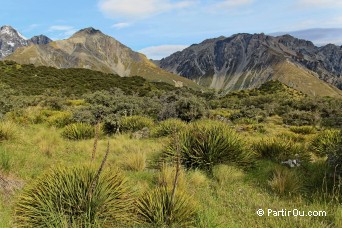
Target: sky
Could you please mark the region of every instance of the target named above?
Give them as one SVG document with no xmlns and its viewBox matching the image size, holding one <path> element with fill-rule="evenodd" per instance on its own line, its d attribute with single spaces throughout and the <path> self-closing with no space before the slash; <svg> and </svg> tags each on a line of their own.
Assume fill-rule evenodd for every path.
<svg viewBox="0 0 342 228">
<path fill-rule="evenodd" d="M 276 0 L 57 0 L 1 0 L 0 15 L 0 25 L 11 25 L 26 37 L 43 34 L 54 40 L 67 38 L 80 29 L 88 27 L 93 27 L 114 38 L 136 51 L 142 52 L 152 59 L 160 59 L 176 51 L 181 50 L 192 44 L 201 42 L 206 39 L 222 36 L 230 36 L 237 33 L 261 33 L 279 35 L 288 33 L 297 37 L 313 41 L 318 46 L 330 43 L 342 45 L 342 0 L 288 0 L 284 1 Z"/>
</svg>

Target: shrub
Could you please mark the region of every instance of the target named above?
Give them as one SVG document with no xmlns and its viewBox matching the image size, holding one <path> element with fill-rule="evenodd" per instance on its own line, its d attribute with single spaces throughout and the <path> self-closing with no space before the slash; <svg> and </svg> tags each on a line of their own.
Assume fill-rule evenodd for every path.
<svg viewBox="0 0 342 228">
<path fill-rule="evenodd" d="M 59 168 L 41 177 L 32 185 L 26 188 L 17 200 L 15 207 L 15 219 L 17 227 L 111 227 L 124 224 L 131 221 L 133 217 L 131 213 L 134 207 L 130 191 L 124 178 L 118 172 L 110 173 L 103 173 L 99 177 L 98 181 L 94 182 L 98 170 L 88 167 L 78 167 L 76 168 Z M 88 194 L 93 185 L 94 186 L 92 194 Z"/>
<path fill-rule="evenodd" d="M 139 116 L 129 116 L 127 117 L 123 117 L 121 121 L 121 131 L 123 132 L 134 131 L 132 132 L 137 131 L 143 129 L 144 127 L 148 127 L 148 128 L 152 127 L 154 123 L 152 119 L 147 117 Z"/>
<path fill-rule="evenodd" d="M 296 195 L 301 193 L 304 192 L 304 187 L 303 182 L 301 177 L 295 173 L 296 172 L 285 167 L 280 167 L 282 168 L 276 168 L 271 179 L 270 179 L 268 183 L 272 190 L 274 192 L 281 196 L 292 195 Z"/>
<path fill-rule="evenodd" d="M 336 145 L 341 140 L 339 137 L 339 131 L 337 130 L 325 130 L 321 132 L 312 140 L 310 147 L 311 151 L 313 151 L 316 155 L 321 156 L 325 156 L 333 151 Z"/>
<path fill-rule="evenodd" d="M 178 118 L 188 122 L 198 119 L 199 119 L 205 115 L 206 115 L 207 111 L 205 104 L 202 100 L 197 97 L 193 96 L 188 96 L 190 97 L 182 97 L 175 103 L 176 113 L 178 114 Z"/>
<path fill-rule="evenodd" d="M 308 162 L 310 159 L 310 155 L 305 149 L 302 145 L 297 144 L 292 141 L 279 138 L 269 138 L 267 139 L 262 140 L 259 142 L 254 144 L 253 147 L 256 152 L 263 158 L 269 159 L 276 162 L 286 161 L 289 159 L 293 160 L 294 159 L 298 159 L 303 163 Z"/>
<path fill-rule="evenodd" d="M 283 115 L 283 120 L 285 124 L 299 126 L 308 125 L 312 125 L 316 124 L 319 119 L 319 117 L 315 115 L 316 114 L 311 112 L 305 111 L 301 111 L 295 110 L 297 111 L 292 111 Z"/>
<path fill-rule="evenodd" d="M 137 205 L 138 218 L 142 223 L 146 223 L 151 224 L 157 227 L 190 227 L 194 225 L 195 219 L 197 213 L 197 209 L 193 199 L 183 192 L 179 191 L 176 192 L 173 202 L 172 201 L 172 192 L 165 187 L 158 187 L 152 191 L 147 192 L 138 200 Z"/>
<path fill-rule="evenodd" d="M 55 111 L 55 113 L 47 118 L 47 122 L 50 126 L 54 126 L 60 128 L 61 128 L 67 125 L 71 122 L 72 118 L 72 113 L 67 111 Z"/>
<path fill-rule="evenodd" d="M 167 149 L 167 155 L 172 156 L 176 154 L 178 149 L 180 153 L 182 164 L 187 168 L 198 168 L 211 173 L 214 166 L 218 164 L 222 164 L 233 163 L 241 165 L 246 165 L 252 163 L 253 157 L 241 139 L 237 135 L 237 134 L 226 125 L 216 121 L 202 121 L 200 122 L 191 124 L 189 128 L 184 130 L 178 134 L 178 136 L 173 139 Z"/>
<path fill-rule="evenodd" d="M 68 125 L 63 129 L 62 136 L 67 139 L 74 140 L 80 140 L 93 138 L 95 134 L 95 130 L 94 127 L 89 124 L 83 123 L 76 123 Z"/>
<path fill-rule="evenodd" d="M 12 140 L 16 138 L 17 134 L 17 127 L 14 123 L 7 121 L 5 122 L 0 122 L 0 141 L 7 140 Z"/>
<path fill-rule="evenodd" d="M 309 134 L 313 134 L 317 131 L 316 130 L 314 127 L 310 126 L 292 126 L 291 128 L 290 126 L 290 131 L 294 132 L 294 133 L 306 135 Z"/>
<path fill-rule="evenodd" d="M 151 134 L 154 137 L 162 137 L 171 135 L 180 131 L 186 127 L 186 123 L 178 119 L 171 118 L 164 121 L 161 121 L 157 126 L 152 129 Z"/>
</svg>

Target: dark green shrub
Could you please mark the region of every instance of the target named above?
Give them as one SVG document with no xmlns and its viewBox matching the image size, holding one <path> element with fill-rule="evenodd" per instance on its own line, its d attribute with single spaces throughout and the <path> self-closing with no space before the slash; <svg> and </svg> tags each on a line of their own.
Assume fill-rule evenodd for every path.
<svg viewBox="0 0 342 228">
<path fill-rule="evenodd" d="M 138 200 L 137 205 L 138 219 L 143 223 L 151 224 L 156 227 L 192 227 L 194 224 L 197 211 L 196 205 L 194 204 L 193 199 L 188 196 L 183 192 L 177 191 L 174 198 L 172 203 L 172 192 L 165 187 L 158 187 L 152 191 L 147 192 Z"/>
<path fill-rule="evenodd" d="M 243 142 L 233 130 L 228 127 L 227 125 L 217 121 L 201 121 L 192 124 L 186 129 L 180 132 L 178 136 L 174 137 L 167 149 L 167 155 L 172 156 L 176 154 L 178 149 L 180 153 L 182 164 L 187 168 L 198 168 L 211 173 L 214 166 L 218 164 L 225 164 L 232 163 L 240 165 L 249 165 L 253 160 L 253 156 Z"/>
<path fill-rule="evenodd" d="M 151 134 L 154 137 L 162 137 L 166 136 L 171 135 L 180 131 L 186 127 L 187 126 L 186 123 L 178 119 L 174 119 L 172 118 L 164 121 L 161 121 L 157 126 L 152 129 Z"/>
<path fill-rule="evenodd" d="M 152 119 L 147 117 L 141 116 L 130 116 L 126 117 L 123 117 L 121 120 L 121 131 L 124 132 L 132 131 L 132 132 L 140 130 L 144 128 L 145 127 L 149 128 L 153 126 L 154 123 Z"/>
<path fill-rule="evenodd" d="M 277 162 L 288 161 L 286 160 L 292 159 L 290 160 L 298 159 L 302 164 L 308 162 L 310 159 L 310 155 L 305 149 L 302 145 L 295 143 L 294 142 L 290 140 L 286 140 L 283 138 L 270 138 L 262 140 L 260 142 L 256 143 L 253 145 L 253 149 L 258 153 L 261 158 L 265 158 Z"/>
<path fill-rule="evenodd" d="M 298 126 L 309 125 L 314 125 L 318 122 L 319 118 L 319 116 L 318 116 L 314 113 L 306 111 L 301 111 L 295 110 L 297 111 L 292 111 L 288 113 L 283 115 L 283 120 L 285 124 Z"/>
<path fill-rule="evenodd" d="M 38 179 L 35 183 L 25 189 L 19 196 L 15 206 L 15 221 L 17 227 L 115 227 L 119 226 L 123 227 L 135 217 L 131 213 L 134 207 L 131 193 L 123 176 L 117 172 L 103 173 L 99 177 L 98 181 L 94 182 L 98 170 L 88 167 L 78 167 L 76 168 L 61 168 L 54 170 Z"/>
<path fill-rule="evenodd" d="M 73 124 L 67 125 L 63 130 L 62 135 L 64 138 L 72 140 L 80 140 L 93 138 L 95 134 L 95 130 L 93 126 L 89 124 L 83 123 L 75 123 Z"/>
<path fill-rule="evenodd" d="M 194 120 L 199 119 L 207 114 L 207 110 L 203 101 L 197 97 L 193 96 L 189 96 L 191 97 L 182 97 L 176 102 L 175 106 L 178 117 L 179 118 L 185 121 L 189 122 Z"/>
</svg>

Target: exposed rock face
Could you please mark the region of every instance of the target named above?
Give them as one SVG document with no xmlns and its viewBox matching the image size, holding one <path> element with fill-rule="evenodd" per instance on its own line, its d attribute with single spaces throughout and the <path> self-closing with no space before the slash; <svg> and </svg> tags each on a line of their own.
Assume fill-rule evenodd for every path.
<svg viewBox="0 0 342 228">
<path fill-rule="evenodd" d="M 279 65 L 287 64 L 287 66 L 295 67 L 308 74 L 313 75 L 325 81 L 342 89 L 342 47 L 330 44 L 323 47 L 315 47 L 312 42 L 303 40 L 297 39 L 289 35 L 275 37 L 262 34 L 238 34 L 230 37 L 221 37 L 206 40 L 199 44 L 195 44 L 160 61 L 160 67 L 168 71 L 191 79 L 202 85 L 226 91 L 241 89 L 254 88 L 259 86 L 268 80 L 273 79 L 279 74 L 281 69 L 287 69 L 287 67 L 279 67 Z"/>
<path fill-rule="evenodd" d="M 0 59 L 4 58 L 9 55 L 11 54 L 18 48 L 26 46 L 33 44 L 46 44 L 52 41 L 51 39 L 43 35 L 37 36 L 35 36 L 28 40 L 22 35 L 20 33 L 10 26 L 5 25 L 7 26 L 2 26 L 0 29 Z"/>
<path fill-rule="evenodd" d="M 10 26 L 2 26 L 0 29 L 0 59 L 9 55 L 15 51 L 18 47 L 27 46 L 28 42 L 25 37 L 24 37 L 14 29 Z"/>
<path fill-rule="evenodd" d="M 100 31 L 93 28 L 86 28 L 77 32 L 68 39 L 51 42 L 46 45 L 34 45 L 17 49 L 14 53 L 5 59 L 16 61 L 21 64 L 29 64 L 49 66 L 60 68 L 85 68 L 100 71 L 107 73 L 114 73 L 123 76 L 141 76 L 154 81 L 161 81 L 174 84 L 173 80 L 183 82 L 186 86 L 197 87 L 197 85 L 188 79 L 170 73 L 161 69 L 147 59 L 145 55 L 135 52 L 110 36 L 104 34 Z"/>
<path fill-rule="evenodd" d="M 38 35 L 40 36 L 35 36 L 30 39 L 29 42 L 33 44 L 40 45 L 44 45 L 49 43 L 53 41 L 48 37 L 44 35 Z"/>
</svg>

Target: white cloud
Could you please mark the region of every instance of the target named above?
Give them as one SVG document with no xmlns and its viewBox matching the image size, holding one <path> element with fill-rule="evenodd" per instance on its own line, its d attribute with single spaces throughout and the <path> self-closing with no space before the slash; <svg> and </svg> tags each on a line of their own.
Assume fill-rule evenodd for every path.
<svg viewBox="0 0 342 228">
<path fill-rule="evenodd" d="M 250 4 L 254 2 L 254 0 L 222 0 L 224 1 L 219 1 L 219 2 L 213 5 L 213 7 L 219 9 L 219 8 L 224 9 L 228 9 L 235 8 L 241 6 Z"/>
<path fill-rule="evenodd" d="M 192 0 L 184 0 L 176 2 L 172 2 L 169 0 L 124 0 L 126 1 L 120 0 L 101 0 L 99 3 L 99 7 L 101 12 L 110 17 L 115 18 L 121 17 L 128 18 L 143 18 L 155 15 L 161 13 L 176 9 L 180 9 L 185 8 L 190 6 L 195 2 Z"/>
<path fill-rule="evenodd" d="M 54 25 L 49 27 L 49 32 L 56 33 L 54 32 L 59 32 L 58 36 L 63 38 L 63 39 L 68 37 L 72 35 L 76 32 L 77 32 L 77 28 L 76 30 L 73 26 L 59 25 Z"/>
<path fill-rule="evenodd" d="M 180 51 L 188 47 L 188 45 L 162 45 L 158 46 L 153 46 L 144 48 L 138 51 L 144 54 L 150 59 L 159 60 L 172 54 L 178 51 Z"/>
<path fill-rule="evenodd" d="M 72 26 L 58 25 L 52 25 L 54 26 L 50 26 L 49 29 L 51 31 L 67 31 L 73 29 L 73 28 Z"/>
<path fill-rule="evenodd" d="M 121 28 L 125 28 L 131 26 L 131 23 L 125 22 L 119 22 L 121 23 L 117 23 L 111 26 L 114 28 L 121 29 Z"/>
<path fill-rule="evenodd" d="M 299 5 L 300 5 L 304 7 L 318 7 L 329 8 L 342 7 L 342 1 L 340 0 L 298 0 Z"/>
</svg>

